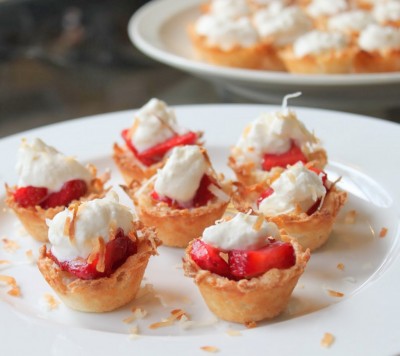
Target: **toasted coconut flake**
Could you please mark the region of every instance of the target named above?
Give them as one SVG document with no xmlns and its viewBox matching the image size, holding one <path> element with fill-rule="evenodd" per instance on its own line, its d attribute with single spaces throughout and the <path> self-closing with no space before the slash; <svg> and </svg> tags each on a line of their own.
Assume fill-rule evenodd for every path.
<svg viewBox="0 0 400 356">
<path fill-rule="evenodd" d="M 4 275 L 0 275 L 0 282 L 2 282 L 11 287 L 11 288 L 7 293 L 12 296 L 17 297 L 21 295 L 20 289 L 16 282 L 15 278 L 10 276 Z"/>
<path fill-rule="evenodd" d="M 229 195 L 226 194 L 223 190 L 219 188 L 215 185 L 214 184 L 211 184 L 208 186 L 208 190 L 219 200 L 223 202 L 228 202 L 230 199 Z"/>
<path fill-rule="evenodd" d="M 260 230 L 265 219 L 263 215 L 261 214 L 259 215 L 258 215 L 257 219 L 253 226 L 253 228 L 256 232 L 260 231 Z"/>
<path fill-rule="evenodd" d="M 136 307 L 132 308 L 132 310 L 133 314 L 123 320 L 124 323 L 128 324 L 134 321 L 135 320 L 143 319 L 148 313 L 146 310 Z"/>
<path fill-rule="evenodd" d="M 230 329 L 229 328 L 226 332 L 227 335 L 235 337 L 233 336 L 240 336 L 242 335 L 240 331 L 238 330 Z"/>
<path fill-rule="evenodd" d="M 357 213 L 356 210 L 352 210 L 348 212 L 347 213 L 344 219 L 344 223 L 347 224 L 354 224 L 356 220 Z"/>
<path fill-rule="evenodd" d="M 72 216 L 68 229 L 67 234 L 72 245 L 74 243 L 75 239 L 75 226 L 77 218 L 78 208 L 79 210 L 79 204 L 72 204 L 70 208 L 72 211 Z M 66 226 L 67 224 L 68 219 L 67 217 Z"/>
<path fill-rule="evenodd" d="M 217 347 L 213 346 L 204 346 L 200 347 L 201 350 L 212 353 L 216 353 L 220 351 Z"/>
<path fill-rule="evenodd" d="M 253 328 L 257 327 L 257 323 L 254 321 L 250 321 L 245 323 L 246 328 L 250 329 Z"/>
<path fill-rule="evenodd" d="M 337 269 L 341 270 L 342 272 L 345 268 L 345 265 L 342 263 L 338 263 L 337 265 Z"/>
<path fill-rule="evenodd" d="M 109 234 L 110 240 L 111 240 L 115 239 L 117 230 L 117 224 L 115 220 L 111 220 L 109 224 Z"/>
<path fill-rule="evenodd" d="M 323 338 L 322 338 L 320 343 L 322 347 L 328 348 L 332 345 L 335 340 L 334 336 L 330 333 L 329 334 L 328 332 L 324 334 Z"/>
<path fill-rule="evenodd" d="M 384 238 L 386 235 L 388 231 L 389 230 L 385 227 L 381 227 L 383 228 L 380 230 L 379 236 L 380 238 Z"/>
<path fill-rule="evenodd" d="M 20 245 L 16 242 L 7 238 L 2 238 L 3 245 L 3 249 L 7 252 L 13 253 L 17 251 L 20 247 Z"/>
<path fill-rule="evenodd" d="M 171 311 L 171 315 L 166 319 L 162 320 L 161 322 L 157 322 L 150 325 L 149 328 L 152 329 L 157 329 L 157 328 L 169 326 L 175 323 L 175 321 L 180 320 L 183 316 L 187 316 L 185 317 L 188 318 L 187 314 L 182 310 L 180 309 L 175 309 Z"/>
<path fill-rule="evenodd" d="M 333 297 L 340 297 L 338 298 L 344 297 L 344 293 L 328 289 L 327 291 L 328 295 L 332 296 Z"/>
<path fill-rule="evenodd" d="M 60 301 L 56 299 L 53 295 L 49 293 L 45 293 L 43 296 L 43 298 L 47 306 L 49 311 L 57 309 L 60 304 Z"/>
</svg>

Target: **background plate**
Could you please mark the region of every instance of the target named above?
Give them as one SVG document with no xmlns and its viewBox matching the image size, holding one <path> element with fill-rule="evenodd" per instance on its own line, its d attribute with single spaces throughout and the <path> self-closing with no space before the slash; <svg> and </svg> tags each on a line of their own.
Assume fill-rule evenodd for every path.
<svg viewBox="0 0 400 356">
<path fill-rule="evenodd" d="M 222 355 L 244 354 L 250 347 L 253 353 L 278 352 L 282 355 L 297 353 L 321 354 L 320 341 L 326 331 L 336 336 L 329 352 L 333 354 L 395 354 L 399 352 L 400 312 L 398 308 L 400 289 L 397 282 L 400 276 L 399 245 L 399 213 L 400 189 L 397 181 L 400 144 L 400 126 L 375 119 L 342 113 L 308 109 L 297 109 L 298 117 L 321 138 L 331 160 L 327 170 L 332 179 L 342 175 L 341 187 L 349 192 L 349 201 L 339 217 L 328 244 L 313 254 L 308 267 L 300 281 L 284 314 L 275 320 L 261 323 L 255 329 L 247 329 L 243 326 L 216 320 L 206 307 L 191 279 L 184 277 L 180 265 L 183 250 L 164 247 L 160 248 L 160 255 L 150 260 L 143 285 L 152 284 L 154 292 L 117 311 L 103 314 L 89 314 L 72 311 L 62 305 L 51 312 L 44 301 L 45 292 L 54 294 L 25 254 L 31 248 L 36 256 L 39 245 L 22 233 L 16 218 L 1 205 L 0 210 L 0 260 L 10 260 L 12 265 L 0 265 L 0 273 L 14 276 L 21 287 L 22 298 L 13 298 L 7 294 L 7 287 L 0 287 L 1 342 L 0 349 L 2 354 L 59 355 L 116 354 L 120 355 L 138 353 L 153 354 L 157 353 L 176 354 L 186 353 L 202 355 L 201 347 L 208 345 L 217 347 Z M 120 131 L 132 124 L 133 112 L 129 111 L 96 116 L 53 125 L 12 136 L 0 141 L 0 182 L 12 184 L 18 180 L 14 172 L 15 156 L 21 138 L 40 137 L 63 152 L 76 156 L 83 162 L 96 164 L 101 172 L 110 167 L 112 174 L 112 184 L 116 186 L 123 182 L 110 157 L 113 142 L 120 141 Z M 230 146 L 235 143 L 245 124 L 262 112 L 274 108 L 260 105 L 206 105 L 177 107 L 176 111 L 179 123 L 194 130 L 205 130 L 206 145 L 217 170 L 230 174 L 226 164 Z M 149 329 L 149 325 L 166 317 L 177 307 L 188 312 L 195 324 L 186 329 L 179 325 L 153 330 Z M 141 307 L 149 312 L 148 316 L 136 322 L 141 336 L 133 339 L 128 335 L 135 323 L 127 324 L 122 321 L 131 315 L 131 307 Z M 358 211 L 355 224 L 344 224 L 344 215 L 352 209 Z M 14 251 L 7 249 L 4 238 L 17 243 L 19 247 Z M 342 298 L 329 296 L 328 289 L 345 293 Z M 382 227 L 389 228 L 385 239 L 378 236 Z M 125 204 L 132 206 L 128 199 L 116 188 Z M 229 336 L 228 331 L 233 329 L 240 332 L 240 336 Z M 344 271 L 337 268 L 337 263 L 344 263 Z M 4 188 L 0 195 L 4 201 Z"/>
<path fill-rule="evenodd" d="M 133 43 L 142 51 L 149 56 L 159 61 L 213 82 L 233 94 L 259 102 L 279 103 L 282 97 L 289 92 L 301 91 L 305 94 L 296 102 L 302 105 L 316 107 L 359 110 L 384 109 L 398 106 L 398 93 L 400 89 L 400 73 L 363 74 L 345 75 L 296 75 L 287 73 L 219 67 L 201 62 L 194 59 L 191 44 L 186 31 L 188 24 L 192 23 L 199 15 L 198 6 L 201 0 L 187 0 L 183 1 L 165 0 L 157 0 L 147 4 L 133 15 L 128 26 L 128 33 Z"/>
</svg>

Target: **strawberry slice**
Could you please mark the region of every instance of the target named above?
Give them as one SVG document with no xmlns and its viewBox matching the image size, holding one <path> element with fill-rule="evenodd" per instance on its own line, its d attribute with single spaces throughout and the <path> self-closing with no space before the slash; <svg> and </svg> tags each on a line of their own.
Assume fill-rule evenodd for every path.
<svg viewBox="0 0 400 356">
<path fill-rule="evenodd" d="M 194 262 L 202 269 L 206 270 L 224 277 L 230 278 L 230 272 L 228 264 L 220 255 L 220 251 L 216 248 L 206 243 L 200 239 L 196 239 L 192 244 L 192 248 L 190 252 L 190 255 Z"/>
<path fill-rule="evenodd" d="M 262 163 L 262 167 L 264 171 L 268 171 L 275 167 L 281 167 L 286 168 L 287 165 L 292 165 L 300 161 L 306 164 L 307 159 L 299 147 L 295 145 L 293 141 L 292 141 L 290 149 L 286 152 L 282 154 L 265 154 Z"/>
<path fill-rule="evenodd" d="M 38 205 L 47 197 L 48 192 L 47 188 L 43 187 L 38 187 L 29 186 L 25 187 L 18 188 L 13 195 L 15 200 L 18 205 L 24 208 L 31 207 Z"/>
<path fill-rule="evenodd" d="M 273 188 L 270 187 L 268 188 L 263 192 L 261 194 L 257 200 L 257 206 L 259 206 L 264 199 L 268 197 L 274 192 Z"/>
<path fill-rule="evenodd" d="M 292 267 L 296 262 L 296 258 L 293 246 L 289 243 L 279 241 L 275 241 L 258 250 L 233 250 L 228 253 L 229 259 L 230 272 L 234 277 L 239 279 L 256 277 L 261 275 L 273 268 L 284 269 Z"/>
<path fill-rule="evenodd" d="M 125 262 L 127 258 L 137 252 L 137 246 L 129 237 L 125 236 L 122 229 L 119 229 L 115 238 L 106 244 L 105 259 L 105 271 L 101 272 L 97 271 L 96 266 L 99 258 L 95 258 L 90 264 L 84 258 L 77 258 L 72 260 L 60 262 L 49 250 L 48 255 L 62 270 L 70 273 L 83 280 L 91 280 L 103 277 L 108 277 L 119 267 Z"/>
<path fill-rule="evenodd" d="M 168 151 L 174 147 L 184 145 L 190 145 L 195 143 L 198 137 L 196 133 L 189 131 L 188 133 L 181 135 L 176 135 L 165 141 L 147 149 L 139 153 L 132 143 L 128 136 L 128 130 L 122 130 L 122 136 L 126 143 L 128 147 L 134 154 L 144 165 L 148 166 L 161 161 L 164 156 Z"/>
<path fill-rule="evenodd" d="M 51 208 L 58 206 L 67 206 L 71 201 L 76 200 L 80 198 L 87 193 L 87 186 L 86 182 L 82 180 L 76 179 L 77 180 L 72 180 L 65 183 L 62 187 L 60 191 L 51 194 L 40 204 L 42 208 L 46 209 Z"/>
</svg>

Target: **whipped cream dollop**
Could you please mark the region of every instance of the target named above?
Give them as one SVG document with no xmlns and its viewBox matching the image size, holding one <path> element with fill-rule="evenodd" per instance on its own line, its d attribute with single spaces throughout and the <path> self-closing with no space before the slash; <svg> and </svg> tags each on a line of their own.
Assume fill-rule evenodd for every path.
<svg viewBox="0 0 400 356">
<path fill-rule="evenodd" d="M 72 260 L 80 257 L 86 259 L 97 245 L 99 236 L 107 243 L 110 239 L 110 232 L 120 228 L 127 235 L 132 228 L 132 224 L 134 217 L 128 208 L 119 203 L 117 194 L 111 190 L 106 197 L 85 202 L 80 205 L 73 221 L 73 207 L 69 209 L 67 208 L 59 213 L 51 220 L 46 220 L 48 227 L 48 237 L 51 244 L 51 252 L 60 262 Z M 70 224 L 74 223 L 74 237 L 72 240 L 68 235 L 68 229 L 65 228 L 66 224 Z"/>
<path fill-rule="evenodd" d="M 362 31 L 358 40 L 358 44 L 361 49 L 370 52 L 376 51 L 395 50 L 400 50 L 400 29 L 392 27 L 386 26 L 374 25 L 369 25 L 366 29 Z"/>
<path fill-rule="evenodd" d="M 76 160 L 75 158 L 63 155 L 53 147 L 49 146 L 37 137 L 30 144 L 27 140 L 23 140 L 18 151 L 16 168 L 19 176 L 18 187 L 30 186 L 39 187 L 46 187 L 50 193 L 59 191 L 67 181 L 78 179 L 84 180 L 88 185 L 92 178 L 90 171 Z"/>
<path fill-rule="evenodd" d="M 231 18 L 237 18 L 249 15 L 250 11 L 250 8 L 248 4 L 247 0 L 212 0 L 210 4 L 210 13 L 217 16 Z"/>
<path fill-rule="evenodd" d="M 339 31 L 348 33 L 355 32 L 360 32 L 370 24 L 374 22 L 372 15 L 369 12 L 360 10 L 354 10 L 342 13 L 341 13 L 332 17 L 328 20 L 328 29 L 334 31 Z"/>
<path fill-rule="evenodd" d="M 307 7 L 307 12 L 313 17 L 327 16 L 331 16 L 341 12 L 346 11 L 349 7 L 349 3 L 345 0 L 313 0 Z"/>
<path fill-rule="evenodd" d="M 349 42 L 347 37 L 343 33 L 337 32 L 327 32 L 316 30 L 314 30 L 300 37 L 294 42 L 293 49 L 294 56 L 298 58 L 301 58 L 307 55 L 316 55 L 331 51 L 338 51 L 342 50 L 346 48 Z"/>
<path fill-rule="evenodd" d="M 280 111 L 263 114 L 258 117 L 249 125 L 245 129 L 236 146 L 245 156 L 256 164 L 260 164 L 262 159 L 263 154 L 267 153 L 274 154 L 281 154 L 286 152 L 290 149 L 292 141 L 299 147 L 309 143 L 316 143 L 317 141 L 314 135 L 306 129 L 303 123 L 299 121 L 295 112 L 291 110 L 288 109 Z"/>
<path fill-rule="evenodd" d="M 282 46 L 291 43 L 301 35 L 311 30 L 313 26 L 312 22 L 308 16 L 302 11 L 300 7 L 292 6 L 280 10 L 277 14 L 271 14 L 269 9 L 257 11 L 254 15 L 254 23 L 262 39 L 271 39 L 275 45 Z"/>
<path fill-rule="evenodd" d="M 323 197 L 326 193 L 326 189 L 323 184 L 322 178 L 314 172 L 308 169 L 300 161 L 282 173 L 280 177 L 271 184 L 271 188 L 275 191 L 271 195 L 262 200 L 259 206 L 259 211 L 266 216 L 274 216 L 282 214 L 287 214 L 296 211 L 297 206 L 299 206 L 303 212 L 307 212 L 317 200 Z"/>
<path fill-rule="evenodd" d="M 208 165 L 200 147 L 196 145 L 191 146 L 182 146 L 174 148 L 164 167 L 158 171 L 156 180 L 154 185 L 154 189 L 158 195 L 166 197 L 176 201 L 182 206 L 189 205 L 194 197 L 200 185 L 201 179 L 208 169 Z"/>
<path fill-rule="evenodd" d="M 249 18 L 243 17 L 236 19 L 232 19 L 208 14 L 200 17 L 195 25 L 195 30 L 197 34 L 206 38 L 206 44 L 211 47 L 217 47 L 225 51 L 229 51 L 236 47 L 242 47 L 247 48 L 256 45 L 259 41 L 258 33 L 252 24 Z"/>
<path fill-rule="evenodd" d="M 390 22 L 395 22 L 400 21 L 400 1 L 395 1 L 391 0 L 393 1 L 389 1 L 381 3 L 376 4 L 376 5 L 373 10 L 373 15 L 376 20 L 380 23 L 384 24 Z"/>
<path fill-rule="evenodd" d="M 203 233 L 202 240 L 208 244 L 224 251 L 237 250 L 248 250 L 261 248 L 269 243 L 268 237 L 271 237 L 275 239 L 280 239 L 279 229 L 274 223 L 263 221 L 260 227 L 258 225 L 258 216 L 250 215 L 242 213 L 238 213 L 235 217 L 227 221 L 223 221 L 215 225 L 206 228 Z"/>
<path fill-rule="evenodd" d="M 175 114 L 175 112 L 167 106 L 165 102 L 155 98 L 151 98 L 135 115 L 134 131 L 131 138 L 132 143 L 137 150 L 141 152 L 147 149 L 165 141 L 177 134 L 183 134 L 186 130 L 178 126 Z"/>
</svg>

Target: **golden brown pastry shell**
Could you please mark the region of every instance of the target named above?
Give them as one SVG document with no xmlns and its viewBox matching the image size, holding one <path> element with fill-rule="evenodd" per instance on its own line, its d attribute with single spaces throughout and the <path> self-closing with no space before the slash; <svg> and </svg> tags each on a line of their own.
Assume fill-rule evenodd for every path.
<svg viewBox="0 0 400 356">
<path fill-rule="evenodd" d="M 269 44 L 260 43 L 249 47 L 240 47 L 238 46 L 230 50 L 226 51 L 214 46 L 214 48 L 206 44 L 206 37 L 197 35 L 192 25 L 188 30 L 196 55 L 200 60 L 220 66 L 256 69 L 262 69 L 272 71 L 285 71 L 285 67 L 282 61 L 278 55 L 275 48 Z"/>
<path fill-rule="evenodd" d="M 309 250 L 303 251 L 301 247 L 295 240 L 291 240 L 287 237 L 283 236 L 284 239 L 289 239 L 295 249 L 296 257 L 296 264 L 292 267 L 288 269 L 271 269 L 259 277 L 253 278 L 249 280 L 245 279 L 234 281 L 202 269 L 190 258 L 191 244 L 187 247 L 183 264 L 185 275 L 193 278 L 210 310 L 221 319 L 232 322 L 241 323 L 255 322 L 276 317 L 285 309 L 291 296 L 292 292 L 305 268 L 310 256 Z"/>
<path fill-rule="evenodd" d="M 361 50 L 357 53 L 355 58 L 354 63 L 355 72 L 360 73 L 387 72 L 391 72 L 400 71 L 400 50 L 394 50 L 383 52 L 369 52 Z"/>
<path fill-rule="evenodd" d="M 135 298 L 140 286 L 150 256 L 157 254 L 156 248 L 159 244 L 154 229 L 145 227 L 139 222 L 134 222 L 135 226 L 134 231 L 141 231 L 141 236 L 138 240 L 138 249 L 137 253 L 129 257 L 110 277 L 106 277 L 90 280 L 83 280 L 78 278 L 66 271 L 62 271 L 56 263 L 47 256 L 47 250 L 45 244 L 40 250 L 40 255 L 38 261 L 38 267 L 47 282 L 53 289 L 64 303 L 72 309 L 85 312 L 107 312 L 118 308 L 128 303 Z"/>
<path fill-rule="evenodd" d="M 291 47 L 287 47 L 280 51 L 280 56 L 286 67 L 289 72 L 299 74 L 342 74 L 351 73 L 354 71 L 353 64 L 356 53 L 356 49 L 351 46 L 346 49 L 339 51 L 329 51 L 331 52 L 315 55 L 309 55 L 299 58 L 295 56 Z"/>
<path fill-rule="evenodd" d="M 167 204 L 160 202 L 155 202 L 150 195 L 153 190 L 154 183 L 148 184 L 148 186 L 139 191 L 139 185 L 136 183 L 129 188 L 125 189 L 127 193 L 133 201 L 137 213 L 141 221 L 148 226 L 155 226 L 158 238 L 162 241 L 164 245 L 174 247 L 186 247 L 189 242 L 193 239 L 201 236 L 205 228 L 214 224 L 216 220 L 220 219 L 224 213 L 228 205 L 229 201 L 223 201 L 216 198 L 212 199 L 207 205 L 190 209 L 172 209 Z M 231 195 L 231 183 L 224 183 L 221 188 L 227 195 Z"/>
<path fill-rule="evenodd" d="M 64 210 L 65 206 L 60 206 L 48 209 L 44 209 L 39 206 L 29 207 L 25 208 L 16 203 L 14 196 L 14 192 L 18 187 L 16 186 L 10 187 L 6 184 L 6 203 L 9 208 L 13 210 L 13 211 L 21 222 L 28 234 L 36 240 L 40 242 L 48 242 L 48 227 L 46 223 L 46 219 L 51 219 L 58 213 Z M 105 182 L 98 178 L 94 178 L 90 184 L 87 194 L 79 199 L 82 201 L 93 200 L 93 199 L 102 198 L 109 189 L 104 189 L 104 184 Z M 70 203 L 71 205 L 74 201 Z"/>
<path fill-rule="evenodd" d="M 228 159 L 228 166 L 233 170 L 238 181 L 242 184 L 246 186 L 250 186 L 256 184 L 265 182 L 269 184 L 275 179 L 285 170 L 281 167 L 275 167 L 268 171 L 263 171 L 262 169 L 256 168 L 253 162 L 238 163 L 238 154 L 233 150 L 231 154 Z M 327 155 L 325 150 L 321 148 L 317 148 L 317 149 L 304 152 L 308 162 L 312 162 L 313 166 L 317 168 L 323 170 L 327 163 Z"/>
<path fill-rule="evenodd" d="M 113 159 L 118 168 L 118 169 L 127 185 L 128 185 L 133 181 L 137 181 L 141 182 L 149 178 L 155 174 L 159 168 L 160 168 L 164 165 L 165 161 L 162 161 L 147 167 L 141 163 L 127 147 L 122 147 L 117 144 L 114 144 L 113 149 Z"/>
<path fill-rule="evenodd" d="M 265 216 L 266 220 L 274 223 L 292 237 L 297 239 L 304 249 L 308 248 L 313 251 L 322 246 L 328 239 L 331 232 L 338 213 L 347 200 L 347 193 L 339 190 L 334 186 L 327 192 L 322 205 L 315 213 L 308 215 L 305 213 L 299 213 L 283 214 L 275 216 Z M 255 202 L 261 193 L 261 189 L 257 187 L 251 187 L 251 191 L 245 187 L 238 186 L 237 190 L 233 197 L 233 204 L 239 211 L 248 212 L 251 207 L 255 211 Z"/>
</svg>

